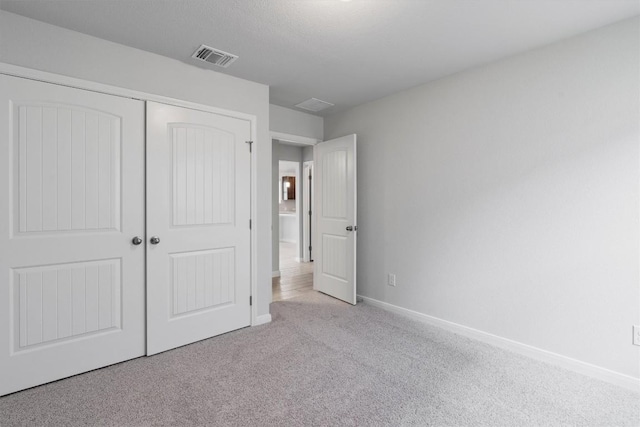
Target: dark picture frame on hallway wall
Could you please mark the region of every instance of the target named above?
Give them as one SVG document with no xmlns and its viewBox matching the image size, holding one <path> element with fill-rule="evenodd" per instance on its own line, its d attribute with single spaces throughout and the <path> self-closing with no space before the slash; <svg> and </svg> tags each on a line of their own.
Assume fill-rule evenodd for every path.
<svg viewBox="0 0 640 427">
<path fill-rule="evenodd" d="M 296 200 L 296 183 L 295 176 L 283 176 L 282 181 L 282 195 L 283 200 Z"/>
</svg>

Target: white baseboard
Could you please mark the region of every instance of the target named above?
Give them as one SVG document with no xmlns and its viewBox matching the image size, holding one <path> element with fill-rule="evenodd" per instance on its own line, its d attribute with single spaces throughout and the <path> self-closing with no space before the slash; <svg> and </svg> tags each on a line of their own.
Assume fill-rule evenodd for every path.
<svg viewBox="0 0 640 427">
<path fill-rule="evenodd" d="M 358 295 L 367 304 L 381 308 L 385 310 L 409 317 L 422 322 L 445 329 L 452 332 L 496 346 L 537 360 L 555 365 L 577 373 L 601 380 L 640 393 L 640 379 L 636 378 L 588 363 L 512 340 L 438 318 L 367 297 Z"/>
<path fill-rule="evenodd" d="M 263 324 L 270 323 L 272 319 L 271 314 L 264 314 L 266 315 L 261 315 L 256 317 L 256 321 L 255 322 L 252 326 L 258 326 Z"/>
<path fill-rule="evenodd" d="M 281 276 L 281 274 L 279 270 L 277 271 L 273 271 L 272 274 L 272 278 L 279 277 Z"/>
</svg>

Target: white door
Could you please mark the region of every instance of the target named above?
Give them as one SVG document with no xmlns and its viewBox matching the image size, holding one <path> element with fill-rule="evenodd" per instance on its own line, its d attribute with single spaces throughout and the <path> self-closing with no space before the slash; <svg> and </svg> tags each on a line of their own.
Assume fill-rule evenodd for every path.
<svg viewBox="0 0 640 427">
<path fill-rule="evenodd" d="M 354 134 L 314 145 L 314 196 L 315 206 L 313 210 L 316 228 L 313 237 L 314 277 L 314 289 L 352 304 L 356 304 L 356 220 L 357 216 L 356 159 L 356 135 Z"/>
<path fill-rule="evenodd" d="M 144 326 L 144 245 L 132 245 L 133 236 L 144 238 L 144 102 L 18 78 L 0 75 L 0 395 L 9 393 L 139 356 L 145 355 Z"/>
<path fill-rule="evenodd" d="M 147 109 L 147 355 L 153 354 L 250 325 L 250 154 L 251 121 L 200 111 L 149 102 Z"/>
</svg>

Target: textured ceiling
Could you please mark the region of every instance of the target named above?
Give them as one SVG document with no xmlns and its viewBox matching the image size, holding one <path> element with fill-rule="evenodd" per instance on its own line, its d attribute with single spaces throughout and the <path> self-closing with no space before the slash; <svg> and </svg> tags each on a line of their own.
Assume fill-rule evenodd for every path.
<svg viewBox="0 0 640 427">
<path fill-rule="evenodd" d="M 636 0 L 353 0 L 349 2 L 333 0 L 0 0 L 1 9 L 98 37 L 246 79 L 270 85 L 271 103 L 290 108 L 312 96 L 337 105 L 322 113 L 330 114 L 469 68 L 537 47 L 611 23 L 640 14 L 640 2 Z M 197 62 L 189 57 L 202 43 L 238 55 L 239 59 L 227 69 Z"/>
</svg>

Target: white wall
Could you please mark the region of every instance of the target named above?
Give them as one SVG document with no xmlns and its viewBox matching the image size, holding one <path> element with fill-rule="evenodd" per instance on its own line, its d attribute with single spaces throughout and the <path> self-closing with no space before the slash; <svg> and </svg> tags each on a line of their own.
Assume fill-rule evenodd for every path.
<svg viewBox="0 0 640 427">
<path fill-rule="evenodd" d="M 324 129 L 324 121 L 322 117 L 270 104 L 270 131 L 322 140 Z"/>
<path fill-rule="evenodd" d="M 633 19 L 493 64 L 455 75 L 325 118 L 325 139 L 358 133 L 359 230 L 358 293 L 380 300 L 639 378 L 640 347 L 631 345 L 631 325 L 640 323 L 639 252 L 639 92 L 639 20 Z M 397 273 L 397 288 L 386 286 L 386 273 Z"/>
<path fill-rule="evenodd" d="M 302 157 L 302 161 L 304 162 L 309 161 L 313 161 L 313 148 L 312 146 L 308 146 L 303 148 Z"/>
<path fill-rule="evenodd" d="M 257 168 L 257 216 L 254 220 L 257 236 L 257 249 L 259 256 L 257 263 L 258 290 L 257 301 L 258 315 L 268 315 L 271 298 L 271 244 L 270 240 L 271 214 L 271 142 L 269 134 L 269 92 L 267 86 L 188 65 L 181 62 L 57 27 L 9 13 L 0 10 L 0 62 L 12 64 L 111 85 L 251 114 L 257 116 L 257 135 L 255 144 Z"/>
</svg>

